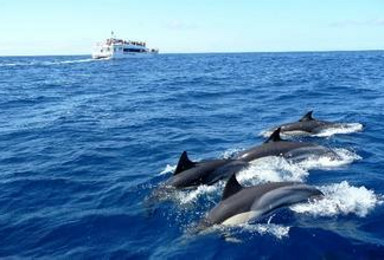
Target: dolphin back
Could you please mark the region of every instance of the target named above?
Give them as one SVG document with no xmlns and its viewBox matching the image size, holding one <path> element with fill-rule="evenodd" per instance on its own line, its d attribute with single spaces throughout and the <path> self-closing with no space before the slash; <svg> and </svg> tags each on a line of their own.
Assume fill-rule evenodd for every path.
<svg viewBox="0 0 384 260">
<path fill-rule="evenodd" d="M 332 150 L 328 148 L 318 145 L 314 145 L 312 146 L 308 146 L 300 147 L 296 149 L 293 149 L 284 154 L 284 157 L 288 159 L 292 162 L 300 162 L 305 160 L 311 157 L 320 158 L 318 157 L 326 156 L 332 159 L 339 159 L 339 155 Z"/>
<path fill-rule="evenodd" d="M 212 184 L 222 179 L 227 179 L 237 173 L 249 166 L 249 163 L 244 161 L 236 160 L 231 160 L 227 162 L 227 163 L 220 167 L 217 167 L 211 174 L 207 175 L 204 179 L 204 183 L 207 184 Z"/>
<path fill-rule="evenodd" d="M 266 214 L 270 213 L 275 210 L 280 208 L 290 206 L 297 203 L 306 202 L 312 198 L 316 197 L 320 197 L 324 195 L 321 191 L 314 187 L 307 185 L 294 183 L 294 184 L 287 186 L 280 187 L 272 190 L 266 193 L 262 196 L 255 200 L 250 210 L 256 212 L 255 217 L 259 217 Z"/>
<path fill-rule="evenodd" d="M 310 111 L 304 115 L 300 120 L 296 122 L 288 123 L 281 125 L 281 132 L 286 133 L 298 133 L 302 132 L 315 134 L 321 131 L 325 128 L 334 126 L 335 124 L 336 123 L 326 122 L 328 121 L 319 120 L 313 117 L 313 111 Z"/>
<path fill-rule="evenodd" d="M 227 179 L 233 174 L 238 172 L 248 166 L 248 163 L 243 161 L 227 159 L 217 159 L 196 163 L 195 163 L 193 167 L 182 171 L 175 174 L 166 182 L 166 186 L 171 186 L 177 188 L 188 188 L 195 187 L 202 184 L 210 185 L 222 179 Z"/>
</svg>

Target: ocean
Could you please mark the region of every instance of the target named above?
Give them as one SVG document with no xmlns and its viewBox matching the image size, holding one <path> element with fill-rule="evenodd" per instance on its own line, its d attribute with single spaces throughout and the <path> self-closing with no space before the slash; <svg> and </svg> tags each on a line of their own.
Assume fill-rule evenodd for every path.
<svg viewBox="0 0 384 260">
<path fill-rule="evenodd" d="M 85 56 L 0 57 L 0 258 L 86 259 L 352 259 L 384 259 L 384 253 L 384 51 L 365 52 L 250 53 L 234 54 L 162 54 L 153 59 L 93 60 Z M 321 144 L 335 151 L 340 157 L 337 161 L 326 158 L 309 159 L 299 163 L 291 163 L 279 157 L 271 157 L 255 161 L 252 166 L 237 175 L 244 187 L 270 181 L 299 181 L 315 186 L 325 194 L 325 199 L 316 202 L 304 203 L 281 209 L 266 218 L 233 227 L 219 226 L 198 234 L 190 231 L 220 199 L 225 181 L 221 181 L 211 186 L 202 185 L 195 189 L 182 190 L 153 202 L 151 196 L 172 174 L 181 153 L 186 150 L 193 161 L 211 158 L 228 158 L 245 149 L 263 143 L 271 128 L 283 123 L 297 121 L 310 109 L 318 119 L 346 123 L 342 129 L 325 131 L 319 135 L 287 138 Z"/>
</svg>

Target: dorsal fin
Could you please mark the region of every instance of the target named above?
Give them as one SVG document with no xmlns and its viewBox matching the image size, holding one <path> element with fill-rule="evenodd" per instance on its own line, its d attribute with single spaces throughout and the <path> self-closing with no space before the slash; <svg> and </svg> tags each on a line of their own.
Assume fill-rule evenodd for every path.
<svg viewBox="0 0 384 260">
<path fill-rule="evenodd" d="M 181 155 L 177 166 L 175 172 L 174 170 L 174 175 L 175 175 L 181 172 L 189 169 L 194 167 L 196 164 L 197 163 L 193 162 L 189 159 L 186 151 L 184 151 Z"/>
<path fill-rule="evenodd" d="M 229 197 L 235 194 L 244 188 L 239 184 L 239 183 L 236 178 L 236 174 L 233 174 L 228 181 L 224 189 L 222 197 L 222 200 L 224 200 Z"/>
<path fill-rule="evenodd" d="M 281 127 L 277 128 L 279 129 L 276 129 L 264 143 L 273 142 L 282 141 L 281 136 L 280 138 Z"/>
<path fill-rule="evenodd" d="M 304 115 L 299 121 L 300 122 L 302 122 L 314 120 L 313 116 L 312 118 L 313 111 L 310 111 Z"/>
</svg>

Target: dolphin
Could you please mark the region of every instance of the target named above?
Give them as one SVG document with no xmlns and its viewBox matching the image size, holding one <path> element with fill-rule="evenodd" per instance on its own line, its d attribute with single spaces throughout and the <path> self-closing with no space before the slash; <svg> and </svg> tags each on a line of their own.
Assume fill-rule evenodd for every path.
<svg viewBox="0 0 384 260">
<path fill-rule="evenodd" d="M 248 162 L 264 157 L 271 156 L 282 156 L 293 161 L 299 161 L 307 158 L 311 155 L 322 156 L 329 156 L 333 158 L 338 158 L 339 156 L 333 151 L 323 146 L 312 143 L 304 142 L 298 142 L 282 140 L 280 136 L 281 128 L 277 128 L 271 135 L 262 145 L 251 148 L 241 152 L 234 158 Z"/>
<path fill-rule="evenodd" d="M 302 134 L 316 134 L 320 132 L 325 129 L 338 127 L 342 127 L 343 125 L 344 124 L 325 121 L 324 121 L 313 118 L 313 111 L 309 111 L 297 122 L 288 123 L 280 125 L 281 131 L 282 133 L 287 134 L 295 135 Z"/>
<path fill-rule="evenodd" d="M 238 182 L 234 173 L 228 181 L 224 189 L 221 201 L 210 211 L 200 223 L 199 230 L 218 224 L 229 225 L 234 225 L 248 222 L 267 215 L 280 208 L 289 206 L 294 204 L 322 198 L 324 195 L 321 191 L 312 186 L 296 182 L 274 182 L 262 184 L 251 187 L 243 187 Z"/>
<path fill-rule="evenodd" d="M 180 157 L 178 164 L 174 172 L 172 177 L 165 183 L 165 186 L 176 188 L 186 188 L 193 187 L 197 186 L 201 184 L 205 184 L 209 185 L 214 183 L 222 179 L 229 178 L 233 174 L 243 169 L 248 166 L 247 162 L 241 160 L 229 159 L 217 159 L 198 162 L 194 162 L 189 159 L 186 151 L 184 151 Z"/>
</svg>

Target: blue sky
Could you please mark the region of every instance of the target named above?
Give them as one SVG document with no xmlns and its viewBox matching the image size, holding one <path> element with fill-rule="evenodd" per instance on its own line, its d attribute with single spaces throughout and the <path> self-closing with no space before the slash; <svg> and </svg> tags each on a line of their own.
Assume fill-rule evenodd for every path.
<svg viewBox="0 0 384 260">
<path fill-rule="evenodd" d="M 312 51 L 345 50 L 371 50 L 384 49 L 384 0 L 378 0 L 231 0 L 156 0 L 141 1 L 115 0 L 0 0 L 0 55 L 87 54 L 91 52 L 93 44 L 109 36 L 112 29 L 121 38 L 147 41 L 148 47 L 158 47 L 162 53 L 207 52 Z"/>
</svg>

